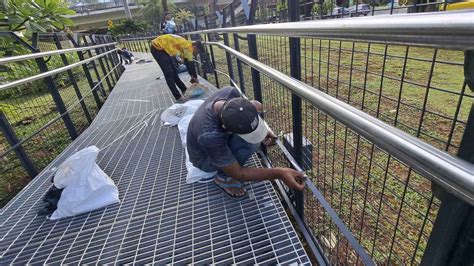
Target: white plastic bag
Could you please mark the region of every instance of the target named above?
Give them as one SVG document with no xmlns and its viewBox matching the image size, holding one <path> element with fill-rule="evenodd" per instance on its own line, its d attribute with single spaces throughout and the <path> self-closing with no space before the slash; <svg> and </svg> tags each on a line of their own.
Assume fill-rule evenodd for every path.
<svg viewBox="0 0 474 266">
<path fill-rule="evenodd" d="M 170 107 L 162 113 L 161 117 L 161 121 L 163 125 L 169 126 L 173 126 L 177 125 L 179 131 L 182 144 L 185 149 L 186 157 L 186 163 L 187 173 L 186 182 L 191 183 L 206 180 L 208 180 L 216 174 L 216 172 L 210 172 L 212 173 L 205 172 L 193 166 L 189 159 L 186 146 L 187 130 L 191 119 L 196 111 L 199 107 L 205 101 L 201 100 L 192 100 L 182 104 L 175 104 Z"/>
<path fill-rule="evenodd" d="M 192 100 L 182 104 L 174 104 L 168 108 L 162 113 L 161 118 L 162 125 L 167 126 L 176 126 L 183 117 L 194 114 L 198 108 L 204 101 L 202 100 Z"/>
<path fill-rule="evenodd" d="M 214 176 L 217 172 L 205 172 L 193 166 L 189 159 L 189 157 L 186 146 L 187 131 L 190 121 L 194 114 L 192 114 L 182 118 L 178 124 L 178 128 L 180 135 L 181 141 L 184 148 L 185 146 L 186 160 L 185 162 L 187 170 L 186 182 L 191 183 L 203 180 L 209 179 Z"/>
<path fill-rule="evenodd" d="M 54 177 L 54 185 L 58 188 L 64 188 L 55 211 L 49 219 L 54 220 L 87 212 L 104 207 L 113 203 L 119 202 L 118 189 L 112 180 L 100 168 L 96 163 L 96 159 L 100 150 L 95 146 L 90 146 L 77 152 L 65 160 L 59 167 Z"/>
</svg>

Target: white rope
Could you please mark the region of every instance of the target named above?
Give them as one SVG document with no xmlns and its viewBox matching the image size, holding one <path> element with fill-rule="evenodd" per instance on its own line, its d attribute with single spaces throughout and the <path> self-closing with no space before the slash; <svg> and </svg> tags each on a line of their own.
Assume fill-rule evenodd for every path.
<svg viewBox="0 0 474 266">
<path fill-rule="evenodd" d="M 149 126 L 149 122 L 152 118 L 154 120 L 156 115 L 159 111 L 161 109 L 153 109 L 152 111 L 145 113 L 145 114 L 140 120 L 136 122 L 124 133 L 116 138 L 111 142 L 102 148 L 100 148 L 99 152 L 104 150 L 108 148 L 113 144 L 119 140 L 126 136 L 130 133 L 134 132 L 134 136 L 133 134 L 131 141 L 132 140 L 144 129 Z"/>
</svg>

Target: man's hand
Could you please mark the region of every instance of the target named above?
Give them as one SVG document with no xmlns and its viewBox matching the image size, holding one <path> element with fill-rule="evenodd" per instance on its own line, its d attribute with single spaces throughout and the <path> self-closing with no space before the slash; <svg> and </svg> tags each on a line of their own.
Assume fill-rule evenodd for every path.
<svg viewBox="0 0 474 266">
<path fill-rule="evenodd" d="M 279 168 L 280 175 L 280 179 L 290 188 L 295 189 L 301 191 L 304 189 L 305 185 L 305 178 L 303 173 L 297 171 L 290 168 Z"/>
<path fill-rule="evenodd" d="M 272 146 L 276 144 L 277 137 L 273 132 L 269 131 L 268 131 L 267 135 L 263 141 L 261 142 L 267 147 Z"/>
<path fill-rule="evenodd" d="M 199 83 L 199 81 L 197 77 L 191 77 L 190 83 L 193 84 Z"/>
</svg>

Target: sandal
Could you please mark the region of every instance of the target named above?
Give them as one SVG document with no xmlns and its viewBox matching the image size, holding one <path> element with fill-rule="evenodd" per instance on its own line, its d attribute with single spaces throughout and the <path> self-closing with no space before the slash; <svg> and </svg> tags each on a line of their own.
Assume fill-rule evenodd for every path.
<svg viewBox="0 0 474 266">
<path fill-rule="evenodd" d="M 247 195 L 247 191 L 244 186 L 244 184 L 240 182 L 230 184 L 225 182 L 228 182 L 233 179 L 229 178 L 216 176 L 213 182 L 216 187 L 223 191 L 225 195 L 233 199 L 242 199 L 246 197 Z M 240 196 L 234 195 L 227 191 L 228 188 L 231 188 L 244 189 L 244 194 Z M 216 182 L 216 177 L 219 181 Z"/>
</svg>

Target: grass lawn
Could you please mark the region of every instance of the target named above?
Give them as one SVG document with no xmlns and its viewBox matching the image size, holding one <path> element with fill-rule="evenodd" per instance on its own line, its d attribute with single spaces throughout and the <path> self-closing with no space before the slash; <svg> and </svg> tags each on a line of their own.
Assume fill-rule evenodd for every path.
<svg viewBox="0 0 474 266">
<path fill-rule="evenodd" d="M 393 45 L 358 43 L 311 39 L 301 39 L 301 75 L 304 82 L 336 98 L 368 113 L 438 148 L 456 155 L 474 95 L 463 87 L 463 52 Z M 431 182 L 411 170 L 405 165 L 330 116 L 303 100 L 303 126 L 304 136 L 312 145 L 312 156 L 305 160 L 313 163 L 307 173 L 355 236 L 378 264 L 392 263 L 397 264 L 420 263 L 440 202 L 431 194 Z M 306 218 L 315 234 L 325 247 L 325 251 L 333 263 L 358 263 L 357 257 L 350 246 L 319 204 L 308 194 L 306 198 Z M 292 132 L 291 94 L 280 85 L 262 75 L 261 80 L 266 119 L 274 131 L 282 135 Z M 260 61 L 286 74 L 290 74 L 288 37 L 257 36 L 258 53 Z M 229 72 L 224 51 L 214 47 L 216 69 L 225 73 Z M 250 67 L 243 65 L 243 81 L 248 97 L 253 98 Z M 277 149 L 271 149 L 270 157 L 276 166 L 283 166 L 288 163 Z M 228 77 L 218 74 L 220 88 L 229 84 Z M 236 62 L 233 58 L 234 81 L 240 85 Z M 248 54 L 247 42 L 240 40 L 241 53 Z M 208 79 L 215 83 L 215 77 L 208 74 Z"/>
<path fill-rule="evenodd" d="M 37 92 L 25 93 L 33 88 L 29 85 L 25 85 L 20 88 L 14 88 L 23 90 L 23 95 L 2 100 L 0 107 L 11 124 L 18 138 L 22 139 L 29 136 L 38 130 L 47 123 L 59 115 L 56 109 L 56 106 L 49 92 Z M 23 147 L 31 159 L 37 170 L 40 171 L 45 167 L 71 143 L 72 141 L 61 118 L 24 143 Z M 1 166 L 0 171 L 3 175 L 0 179 L 0 206 L 3 206 L 25 186 L 31 179 L 21 165 L 14 152 L 11 152 L 1 159 Z M 90 87 L 85 77 L 81 76 L 77 81 L 78 87 L 80 92 L 83 97 L 85 96 L 84 102 L 91 117 L 93 119 L 99 110 L 93 96 L 90 92 Z M 82 108 L 80 104 L 76 104 L 71 110 L 69 114 L 77 131 L 79 134 L 87 128 L 89 124 Z M 60 86 L 59 92 L 67 108 L 76 103 L 79 98 L 71 84 L 68 84 Z M 1 145 L 0 153 L 6 150 L 10 147 L 6 142 L 3 135 L 0 135 Z M 103 84 L 105 91 L 108 95 L 108 89 L 104 80 Z M 102 102 L 106 100 L 99 91 L 99 96 Z M 94 80 L 98 80 L 96 74 L 91 71 Z M 77 71 L 82 71 L 81 67 L 74 70 Z M 99 75 L 103 76 L 102 72 L 99 68 Z"/>
</svg>

